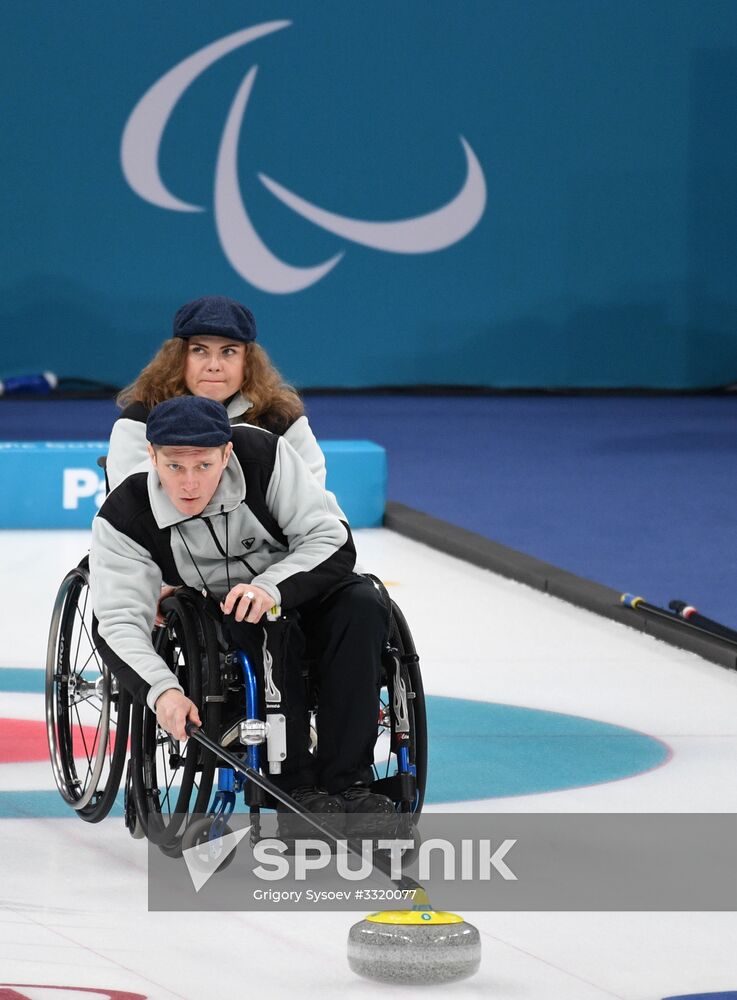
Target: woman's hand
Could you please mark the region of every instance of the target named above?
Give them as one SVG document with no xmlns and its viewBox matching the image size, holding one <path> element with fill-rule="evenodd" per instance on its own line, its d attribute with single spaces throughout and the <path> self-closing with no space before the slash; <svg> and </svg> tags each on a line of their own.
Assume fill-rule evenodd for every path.
<svg viewBox="0 0 737 1000">
<path fill-rule="evenodd" d="M 171 688 L 162 693 L 156 701 L 155 706 L 157 720 L 158 724 L 176 740 L 183 741 L 188 738 L 185 729 L 185 722 L 189 720 L 197 725 L 202 726 L 197 707 L 191 700 L 175 688 Z"/>
<path fill-rule="evenodd" d="M 274 606 L 274 598 L 263 590 L 252 585 L 244 584 L 238 584 L 232 588 L 220 606 L 225 616 L 232 612 L 236 622 L 258 623 L 264 614 Z"/>
</svg>

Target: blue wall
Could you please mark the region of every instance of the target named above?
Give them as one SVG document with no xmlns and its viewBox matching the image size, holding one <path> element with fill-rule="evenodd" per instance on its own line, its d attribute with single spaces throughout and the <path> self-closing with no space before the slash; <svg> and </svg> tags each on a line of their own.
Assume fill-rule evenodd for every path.
<svg viewBox="0 0 737 1000">
<path fill-rule="evenodd" d="M 215 291 L 235 296 L 254 308 L 264 343 L 288 377 L 300 385 L 481 384 L 492 386 L 621 386 L 698 387 L 737 381 L 737 4 L 732 0 L 487 0 L 350 3 L 338 0 L 201 4 L 192 0 L 114 3 L 30 1 L 3 5 L 0 18 L 5 106 L 0 167 L 5 203 L 0 268 L 1 374 L 42 368 L 121 383 L 131 379 L 168 331 L 171 313 L 185 299 Z M 216 229 L 212 195 L 219 147 L 232 98 L 253 65 L 259 66 L 240 133 L 238 183 L 253 226 L 272 254 L 293 266 L 308 267 L 345 253 L 325 277 L 301 291 L 274 295 L 243 278 L 226 259 Z M 172 195 L 205 211 L 185 213 L 154 206 L 133 191 L 120 167 L 121 136 L 131 113 L 148 88 L 181 60 L 219 38 L 278 17 L 292 24 L 224 55 L 194 80 L 171 113 L 159 151 L 161 178 Z M 354 219 L 391 220 L 424 215 L 452 200 L 465 183 L 466 163 L 459 136 L 465 137 L 481 165 L 488 195 L 483 215 L 464 238 L 432 253 L 394 253 L 357 244 L 308 221 L 280 202 L 258 179 L 262 172 L 316 205 Z"/>
</svg>

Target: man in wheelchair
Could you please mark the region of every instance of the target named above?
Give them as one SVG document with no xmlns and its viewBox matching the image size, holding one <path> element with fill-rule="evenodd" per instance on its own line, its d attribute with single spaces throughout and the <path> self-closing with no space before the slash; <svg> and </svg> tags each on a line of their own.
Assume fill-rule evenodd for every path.
<svg viewBox="0 0 737 1000">
<path fill-rule="evenodd" d="M 90 556 L 90 580 L 99 652 L 120 683 L 155 713 L 160 726 L 178 740 L 185 740 L 185 720 L 200 724 L 199 712 L 152 644 L 152 632 L 162 585 L 195 587 L 221 610 L 223 630 L 237 646 L 249 650 L 260 644 L 258 623 L 273 606 L 299 611 L 300 625 L 317 660 L 319 742 L 316 755 L 310 753 L 304 686 L 298 662 L 285 672 L 288 755 L 279 782 L 306 810 L 324 813 L 392 813 L 393 800 L 370 791 L 383 648 L 389 625 L 389 611 L 374 585 L 354 572 L 355 552 L 351 532 L 301 459 L 284 439 L 251 425 L 231 426 L 224 406 L 205 397 L 183 396 L 164 401 L 152 410 L 145 426 L 152 469 L 129 476 L 108 496 L 94 520 Z"/>
</svg>

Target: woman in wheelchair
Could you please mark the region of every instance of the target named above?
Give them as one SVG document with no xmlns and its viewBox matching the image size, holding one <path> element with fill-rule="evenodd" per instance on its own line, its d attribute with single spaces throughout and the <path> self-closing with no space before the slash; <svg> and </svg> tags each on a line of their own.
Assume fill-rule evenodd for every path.
<svg viewBox="0 0 737 1000">
<path fill-rule="evenodd" d="M 221 609 L 223 629 L 237 646 L 253 647 L 264 615 L 275 605 L 299 611 L 301 627 L 316 658 L 320 693 L 318 754 L 309 753 L 303 680 L 299 669 L 285 671 L 288 756 L 280 782 L 305 808 L 317 812 L 392 812 L 393 800 L 370 790 L 383 652 L 389 627 L 389 611 L 379 591 L 354 572 L 355 552 L 349 527 L 287 439 L 247 425 L 233 427 L 222 403 L 202 395 L 179 395 L 153 407 L 144 425 L 151 468 L 130 475 L 110 493 L 94 520 L 90 556 L 90 587 L 97 624 L 95 636 L 99 653 L 120 684 L 156 713 L 157 722 L 177 740 L 185 740 L 184 721 L 201 722 L 197 708 L 151 641 L 161 583 L 197 589 Z"/>
<path fill-rule="evenodd" d="M 306 463 L 322 488 L 326 474 L 324 456 L 309 425 L 301 399 L 295 390 L 285 384 L 264 350 L 256 342 L 256 326 L 252 312 L 239 303 L 224 296 L 207 296 L 182 305 L 174 315 L 172 337 L 163 343 L 155 356 L 131 384 L 118 395 L 118 404 L 124 407 L 112 430 L 106 466 L 109 488 L 115 488 L 131 471 L 147 468 L 145 421 L 152 407 L 172 397 L 190 394 L 223 402 L 232 424 L 251 424 L 283 436 Z"/>
</svg>

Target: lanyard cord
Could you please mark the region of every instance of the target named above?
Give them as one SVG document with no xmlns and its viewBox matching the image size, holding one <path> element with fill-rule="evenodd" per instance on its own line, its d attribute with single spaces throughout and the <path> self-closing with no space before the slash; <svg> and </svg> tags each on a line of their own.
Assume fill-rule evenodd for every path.
<svg viewBox="0 0 737 1000">
<path fill-rule="evenodd" d="M 229 571 L 229 550 L 228 539 L 229 535 L 228 530 L 228 513 L 225 511 L 225 560 L 226 576 L 228 588 L 228 594 L 232 588 Z M 221 511 L 222 513 L 222 506 Z"/>
<path fill-rule="evenodd" d="M 213 600 L 219 604 L 220 603 L 209 588 L 202 574 L 198 565 L 195 560 L 178 524 L 175 526 L 178 534 L 184 546 L 191 561 L 199 576 L 206 594 Z M 227 558 L 226 560 L 226 569 L 227 567 Z"/>
<path fill-rule="evenodd" d="M 221 505 L 221 511 L 224 515 L 225 521 L 225 551 L 224 553 L 227 585 L 229 593 L 232 588 L 231 580 L 229 570 L 229 512 L 223 510 Z M 207 585 L 199 567 L 195 560 L 178 524 L 175 527 L 191 561 L 199 576 L 205 591 L 210 598 L 217 600 Z M 220 548 L 214 529 L 210 524 L 208 518 L 201 518 L 207 526 L 218 548 Z M 241 558 L 241 560 L 253 574 L 253 571 L 246 561 Z"/>
<path fill-rule="evenodd" d="M 214 528 L 209 518 L 204 516 L 200 518 L 205 524 L 209 531 L 213 541 L 221 555 L 227 560 L 226 571 L 229 586 L 230 586 L 229 567 L 229 545 L 228 534 L 229 520 L 228 522 L 229 512 L 223 512 L 225 516 L 225 549 L 221 544 Z M 257 572 L 242 555 L 234 555 L 232 558 L 242 564 L 252 577 L 256 576 Z"/>
</svg>

